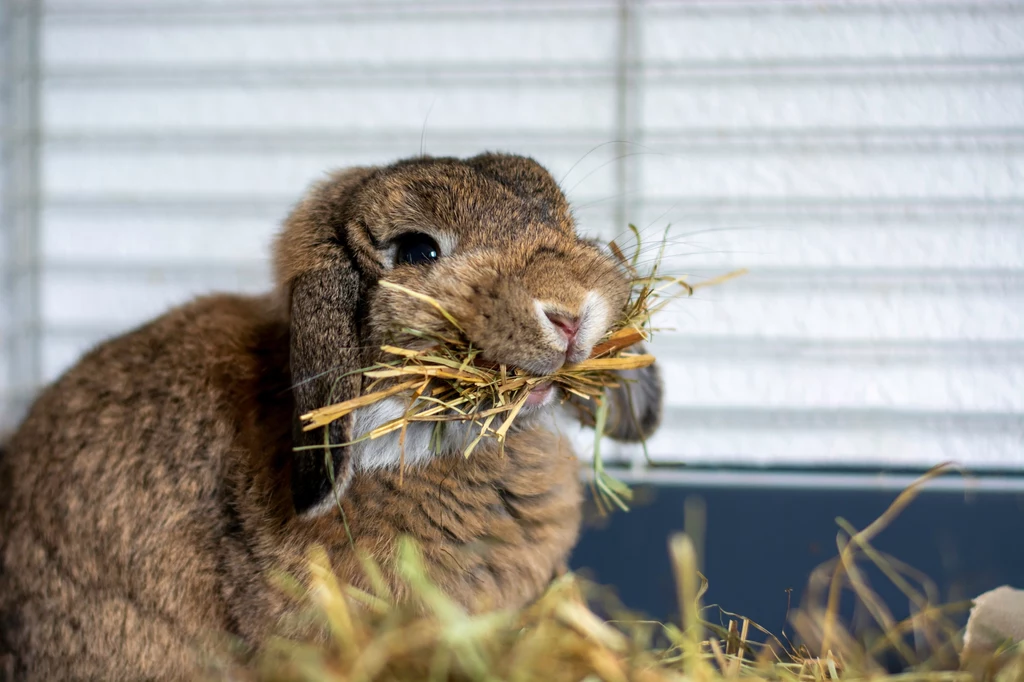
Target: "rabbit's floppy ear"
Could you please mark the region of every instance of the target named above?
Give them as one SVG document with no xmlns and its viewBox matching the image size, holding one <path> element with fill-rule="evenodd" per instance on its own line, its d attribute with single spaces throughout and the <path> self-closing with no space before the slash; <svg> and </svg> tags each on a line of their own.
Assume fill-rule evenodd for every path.
<svg viewBox="0 0 1024 682">
<path fill-rule="evenodd" d="M 366 280 L 359 268 L 358 245 L 352 244 L 346 228 L 351 219 L 351 195 L 374 170 L 370 168 L 356 168 L 338 173 L 314 188 L 292 213 L 276 246 L 276 266 L 279 290 L 290 313 L 290 369 L 294 398 L 292 472 L 290 481 L 296 513 L 316 512 L 326 508 L 344 492 L 353 474 L 353 464 L 349 446 L 340 445 L 352 441 L 353 418 L 350 414 L 322 428 L 306 431 L 301 416 L 315 409 L 358 397 L 362 377 L 356 372 L 361 362 L 361 301 L 365 298 Z"/>
</svg>

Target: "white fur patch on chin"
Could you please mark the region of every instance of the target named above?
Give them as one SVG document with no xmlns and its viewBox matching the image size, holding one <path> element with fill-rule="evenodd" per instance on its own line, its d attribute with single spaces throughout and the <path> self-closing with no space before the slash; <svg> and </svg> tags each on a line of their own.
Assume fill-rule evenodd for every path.
<svg viewBox="0 0 1024 682">
<path fill-rule="evenodd" d="M 479 433 L 479 426 L 468 422 L 450 422 L 445 424 L 438 453 L 431 449 L 431 437 L 432 423 L 413 423 L 407 428 L 405 440 L 405 466 L 412 467 L 425 464 L 434 457 L 462 453 L 468 445 Z M 401 465 L 402 457 L 399 442 L 400 432 L 396 431 L 374 439 L 367 439 L 351 446 L 350 456 L 354 457 L 355 472 L 369 472 L 377 470 L 396 469 Z M 354 414 L 354 439 L 401 416 L 407 407 L 406 401 L 396 396 L 359 409 Z M 557 403 L 553 400 L 543 405 L 525 407 L 517 420 L 529 419 L 531 424 L 542 424 L 553 430 L 555 426 L 555 408 Z M 339 491 L 335 491 L 306 513 L 309 517 L 333 512 L 337 507 L 337 499 Z"/>
<path fill-rule="evenodd" d="M 405 466 L 412 467 L 425 464 L 435 457 L 456 454 L 460 455 L 480 432 L 480 426 L 469 422 L 446 422 L 443 429 L 438 453 L 431 448 L 432 423 L 414 423 L 407 428 L 405 439 Z M 395 469 L 401 464 L 400 432 L 396 431 L 377 438 L 364 440 L 351 447 L 356 471 L 369 471 L 385 469 Z M 392 397 L 355 411 L 354 439 L 401 416 L 407 407 L 407 401 L 398 397 Z M 550 400 L 544 405 L 530 406 L 521 411 L 519 421 L 526 419 L 532 424 L 545 423 L 544 418 L 549 413 L 553 416 L 557 400 Z"/>
<path fill-rule="evenodd" d="M 369 439 L 353 444 L 351 451 L 356 470 L 363 470 L 387 467 L 392 464 L 398 464 L 401 458 L 399 444 L 400 433 L 396 431 L 375 439 Z M 367 433 L 402 416 L 407 408 L 406 401 L 392 397 L 359 409 L 354 412 L 353 440 L 363 437 Z M 405 463 L 411 465 L 429 459 L 429 424 L 414 424 L 407 428 L 405 439 Z"/>
<path fill-rule="evenodd" d="M 401 432 L 395 431 L 375 439 L 367 439 L 350 446 L 349 456 L 354 458 L 353 464 L 356 472 L 378 470 L 398 467 L 403 459 L 399 442 Z M 392 397 L 358 409 L 353 414 L 353 441 L 369 432 L 402 416 L 407 408 L 407 401 L 397 397 Z M 407 428 L 405 438 L 405 465 L 413 467 L 428 461 L 436 455 L 430 448 L 431 429 L 432 425 L 428 423 L 416 423 Z M 333 512 L 337 507 L 337 498 L 344 495 L 336 486 L 330 495 L 306 513 L 311 517 Z M 450 448 L 451 433 L 462 430 L 460 424 L 449 424 L 445 429 L 441 448 Z"/>
<path fill-rule="evenodd" d="M 367 471 L 399 467 L 402 460 L 402 449 L 400 445 L 400 431 L 397 430 L 377 438 L 364 440 L 352 446 L 351 454 L 357 471 Z M 407 400 L 397 397 L 392 397 L 356 410 L 354 414 L 353 440 L 357 439 L 369 432 L 402 416 L 408 406 Z M 413 467 L 425 463 L 437 455 L 431 447 L 432 423 L 413 423 L 407 428 L 404 443 L 405 465 Z M 464 422 L 449 422 L 444 425 L 440 445 L 440 453 L 445 454 L 464 449 L 478 433 L 479 428 Z"/>
</svg>

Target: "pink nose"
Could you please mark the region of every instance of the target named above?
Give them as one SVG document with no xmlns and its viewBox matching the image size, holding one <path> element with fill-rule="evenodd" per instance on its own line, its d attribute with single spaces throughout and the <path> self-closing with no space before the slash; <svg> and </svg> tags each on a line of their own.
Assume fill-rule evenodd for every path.
<svg viewBox="0 0 1024 682">
<path fill-rule="evenodd" d="M 545 312 L 548 318 L 563 334 L 566 338 L 568 346 L 571 350 L 580 326 L 580 321 L 576 318 L 563 316 L 549 312 Z"/>
</svg>

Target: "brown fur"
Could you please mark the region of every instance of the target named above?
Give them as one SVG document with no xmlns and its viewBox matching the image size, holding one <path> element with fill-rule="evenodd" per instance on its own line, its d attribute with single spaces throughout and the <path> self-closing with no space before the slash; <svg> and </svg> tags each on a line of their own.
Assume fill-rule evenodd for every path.
<svg viewBox="0 0 1024 682">
<path fill-rule="evenodd" d="M 410 534 L 422 545 L 432 577 L 471 610 L 521 606 L 536 597 L 553 574 L 563 570 L 578 533 L 581 496 L 576 459 L 567 443 L 529 414 L 516 424 L 503 457 L 492 444 L 479 447 L 468 461 L 451 451 L 405 471 L 402 483 L 396 468 L 359 469 L 346 447 L 331 449 L 338 487 L 332 491 L 321 451 L 292 451 L 295 446 L 323 443 L 324 433 L 300 431 L 297 414 L 360 392 L 359 379 L 337 377 L 372 360 L 382 340 L 401 338 L 400 327 L 445 328 L 435 310 L 376 286 L 381 276 L 431 294 L 446 304 L 489 358 L 527 368 L 554 367 L 567 360 L 542 344 L 530 307 L 535 297 L 574 311 L 586 290 L 597 290 L 618 313 L 629 291 L 613 260 L 577 237 L 568 206 L 552 178 L 537 163 L 515 156 L 483 155 L 469 160 L 415 159 L 385 168 L 345 170 L 315 187 L 291 215 L 276 249 L 278 288 L 266 297 L 212 296 L 194 301 L 93 350 L 40 396 L 0 457 L 0 664 L 7 652 L 17 679 L 187 679 L 194 674 L 213 633 L 227 631 L 257 646 L 290 606 L 268 583 L 268 572 L 281 569 L 301 575 L 309 546 L 325 546 L 341 578 L 360 584 L 362 577 L 339 511 L 306 512 L 337 492 L 356 546 L 388 565 L 398 536 Z M 385 257 L 393 237 L 409 229 L 442 231 L 458 241 L 456 251 L 429 265 L 392 267 Z M 639 420 L 626 421 L 611 435 L 631 439 L 654 429 L 662 397 L 654 369 L 639 375 Z M 345 418 L 328 427 L 333 444 L 351 440 L 354 420 Z"/>
</svg>

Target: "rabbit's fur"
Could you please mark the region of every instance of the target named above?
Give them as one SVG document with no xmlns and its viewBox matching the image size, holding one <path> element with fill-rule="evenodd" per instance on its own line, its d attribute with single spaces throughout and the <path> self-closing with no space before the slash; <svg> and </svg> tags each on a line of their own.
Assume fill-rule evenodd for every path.
<svg viewBox="0 0 1024 682">
<path fill-rule="evenodd" d="M 486 154 L 465 160 L 421 157 L 385 167 L 342 170 L 314 187 L 290 215 L 275 248 L 277 287 L 264 297 L 218 295 L 197 299 L 94 349 L 40 396 L 0 457 L 0 662 L 6 652 L 17 679 L 186 679 L 192 676 L 213 633 L 227 631 L 256 647 L 292 605 L 267 580 L 274 569 L 303 575 L 309 546 L 324 545 L 341 577 L 361 586 L 364 580 L 335 500 L 340 499 L 354 543 L 387 566 L 399 535 L 410 534 L 422 545 L 433 580 L 472 610 L 521 606 L 534 599 L 565 564 L 579 532 L 581 492 L 577 462 L 567 440 L 550 427 L 555 403 L 532 405 L 518 419 L 503 454 L 486 439 L 467 461 L 460 454 L 465 433 L 449 428 L 442 453 L 432 454 L 424 435 L 411 428 L 406 437 L 406 467 L 400 480 L 398 440 L 332 449 L 333 489 L 322 450 L 293 448 L 324 444 L 324 430 L 302 432 L 298 416 L 314 408 L 353 397 L 362 389 L 357 370 L 376 360 L 380 343 L 415 343 L 400 330 L 450 331 L 448 324 L 430 305 L 376 285 L 382 277 L 433 296 L 451 312 L 486 358 L 539 373 L 585 357 L 627 301 L 628 283 L 615 258 L 577 236 L 569 206 L 553 178 L 536 162 L 519 156 Z M 637 373 L 613 402 L 613 437 L 633 441 L 656 428 L 662 399 L 657 370 L 653 367 Z M 344 443 L 395 415 L 388 405 L 366 408 L 327 427 L 331 443 Z M 441 248 L 436 263 L 396 264 L 396 238 L 409 231 L 430 234 Z M 584 317 L 573 347 L 545 319 L 544 311 Z M 622 418 L 628 401 L 637 418 Z"/>
</svg>

